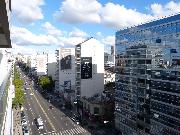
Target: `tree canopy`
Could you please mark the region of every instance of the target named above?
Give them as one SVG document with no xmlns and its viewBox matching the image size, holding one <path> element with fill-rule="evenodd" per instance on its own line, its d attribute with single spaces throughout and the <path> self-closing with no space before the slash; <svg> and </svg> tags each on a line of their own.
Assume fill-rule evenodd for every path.
<svg viewBox="0 0 180 135">
<path fill-rule="evenodd" d="M 52 77 L 48 76 L 41 76 L 40 78 L 39 76 L 38 82 L 41 87 L 45 90 L 51 90 L 53 86 L 53 82 Z"/>
<path fill-rule="evenodd" d="M 14 76 L 13 83 L 15 87 L 15 98 L 14 96 L 13 101 L 12 105 L 13 103 L 13 107 L 17 107 L 23 105 L 24 101 L 24 93 L 22 89 L 23 89 L 23 81 L 20 77 L 20 75 L 18 71 L 14 65 Z"/>
</svg>

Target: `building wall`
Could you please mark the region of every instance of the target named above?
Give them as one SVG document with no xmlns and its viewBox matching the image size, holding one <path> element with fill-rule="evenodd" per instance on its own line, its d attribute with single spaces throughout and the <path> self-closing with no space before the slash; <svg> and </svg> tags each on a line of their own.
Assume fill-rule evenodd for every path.
<svg viewBox="0 0 180 135">
<path fill-rule="evenodd" d="M 166 18 L 135 27 L 118 31 L 116 34 L 116 65 L 115 69 L 116 75 L 116 89 L 115 100 L 116 98 L 115 107 L 115 127 L 121 131 L 125 134 L 135 134 L 139 135 L 146 134 L 157 135 L 171 134 L 176 135 L 180 134 L 178 125 L 180 125 L 180 119 L 177 113 L 178 107 L 178 102 L 180 98 L 178 91 L 180 87 L 179 84 L 180 80 L 179 78 L 180 72 L 179 63 L 180 59 L 172 60 L 173 54 L 180 55 L 180 14 Z"/>
<path fill-rule="evenodd" d="M 112 72 L 107 70 L 104 70 L 104 84 L 106 84 L 110 82 L 115 82 L 115 73 Z"/>
<path fill-rule="evenodd" d="M 81 96 L 84 97 L 82 96 L 90 97 L 97 93 L 101 93 L 104 89 L 104 46 L 102 45 L 96 44 L 95 39 L 92 39 L 87 42 L 82 44 L 81 47 L 81 58 L 84 57 L 92 57 L 92 78 L 86 79 L 81 79 Z"/>
<path fill-rule="evenodd" d="M 47 75 L 47 54 L 39 54 L 37 55 L 36 56 L 36 71 L 38 76 L 45 75 Z"/>
<path fill-rule="evenodd" d="M 59 64 L 59 90 L 63 91 L 64 89 L 64 85 L 65 81 L 70 81 L 71 85 L 71 90 L 75 90 L 75 57 L 74 59 L 75 52 L 74 48 L 62 48 L 60 49 Z M 67 55 L 71 55 L 71 68 L 67 69 L 64 69 L 64 66 L 63 68 L 61 67 L 66 65 L 61 65 L 64 63 L 61 63 L 62 58 L 69 56 Z M 69 51 L 70 49 L 70 53 L 68 53 L 64 50 L 68 50 Z"/>
<path fill-rule="evenodd" d="M 48 54 L 48 59 L 47 68 L 47 72 L 48 76 L 51 76 L 54 81 L 56 76 L 55 70 L 56 72 L 56 59 L 55 54 Z"/>
<path fill-rule="evenodd" d="M 9 133 L 11 131 L 12 125 L 11 121 L 12 119 L 11 114 L 12 116 L 12 106 L 11 108 L 12 102 L 12 93 L 11 89 L 8 90 L 8 94 L 6 91 L 6 86 L 8 81 L 11 74 L 11 71 L 13 67 L 13 62 L 11 57 L 11 53 L 6 49 L 0 49 L 0 69 L 1 73 L 0 78 L 0 114 L 3 114 L 1 115 L 0 116 L 0 134 L 7 133 Z"/>
</svg>

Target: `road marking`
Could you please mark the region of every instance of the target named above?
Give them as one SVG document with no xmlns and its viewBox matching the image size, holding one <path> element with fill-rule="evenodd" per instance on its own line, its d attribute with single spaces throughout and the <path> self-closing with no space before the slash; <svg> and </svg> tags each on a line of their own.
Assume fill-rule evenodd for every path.
<svg viewBox="0 0 180 135">
<path fill-rule="evenodd" d="M 53 129 L 53 130 L 57 131 L 56 130 L 54 126 L 49 118 L 46 113 L 37 99 L 35 95 L 36 94 L 33 95 L 39 105 L 41 109 L 45 115 L 48 121 Z M 31 89 L 32 91 L 32 88 Z"/>
</svg>

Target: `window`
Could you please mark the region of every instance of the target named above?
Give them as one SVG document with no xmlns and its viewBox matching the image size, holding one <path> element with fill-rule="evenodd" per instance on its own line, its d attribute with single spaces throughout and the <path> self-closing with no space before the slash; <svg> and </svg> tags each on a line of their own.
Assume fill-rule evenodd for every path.
<svg viewBox="0 0 180 135">
<path fill-rule="evenodd" d="M 98 107 L 94 107 L 94 114 L 99 114 L 99 108 Z"/>
</svg>

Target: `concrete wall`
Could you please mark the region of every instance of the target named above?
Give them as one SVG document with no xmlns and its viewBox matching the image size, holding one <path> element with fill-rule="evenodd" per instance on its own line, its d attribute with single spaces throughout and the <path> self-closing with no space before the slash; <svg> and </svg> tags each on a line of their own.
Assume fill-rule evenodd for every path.
<svg viewBox="0 0 180 135">
<path fill-rule="evenodd" d="M 67 69 L 61 70 L 61 63 L 59 60 L 60 65 L 59 63 L 59 86 L 60 84 L 59 90 L 63 90 L 64 89 L 63 85 L 64 87 L 64 81 L 71 81 L 71 89 L 74 90 L 75 90 L 75 59 L 74 54 L 75 56 L 75 52 L 74 48 L 68 48 L 66 49 L 71 49 L 71 56 L 72 54 L 71 59 L 71 69 Z M 61 59 L 61 54 L 59 57 L 60 61 Z"/>
<path fill-rule="evenodd" d="M 38 76 L 45 75 L 47 75 L 47 54 L 40 54 L 42 55 L 37 55 L 36 58 L 36 71 Z"/>
<path fill-rule="evenodd" d="M 48 59 L 47 68 L 47 72 L 48 76 L 51 76 L 54 81 L 55 79 L 56 75 L 55 77 L 56 65 L 56 59 L 55 54 L 48 54 Z"/>
<path fill-rule="evenodd" d="M 104 45 L 97 43 L 98 41 L 94 39 L 92 39 L 87 42 L 82 44 L 81 47 L 81 57 L 92 57 L 92 78 L 88 79 L 81 79 L 81 96 L 84 97 L 82 96 L 90 97 L 97 93 L 101 93 L 104 89 Z"/>
</svg>

